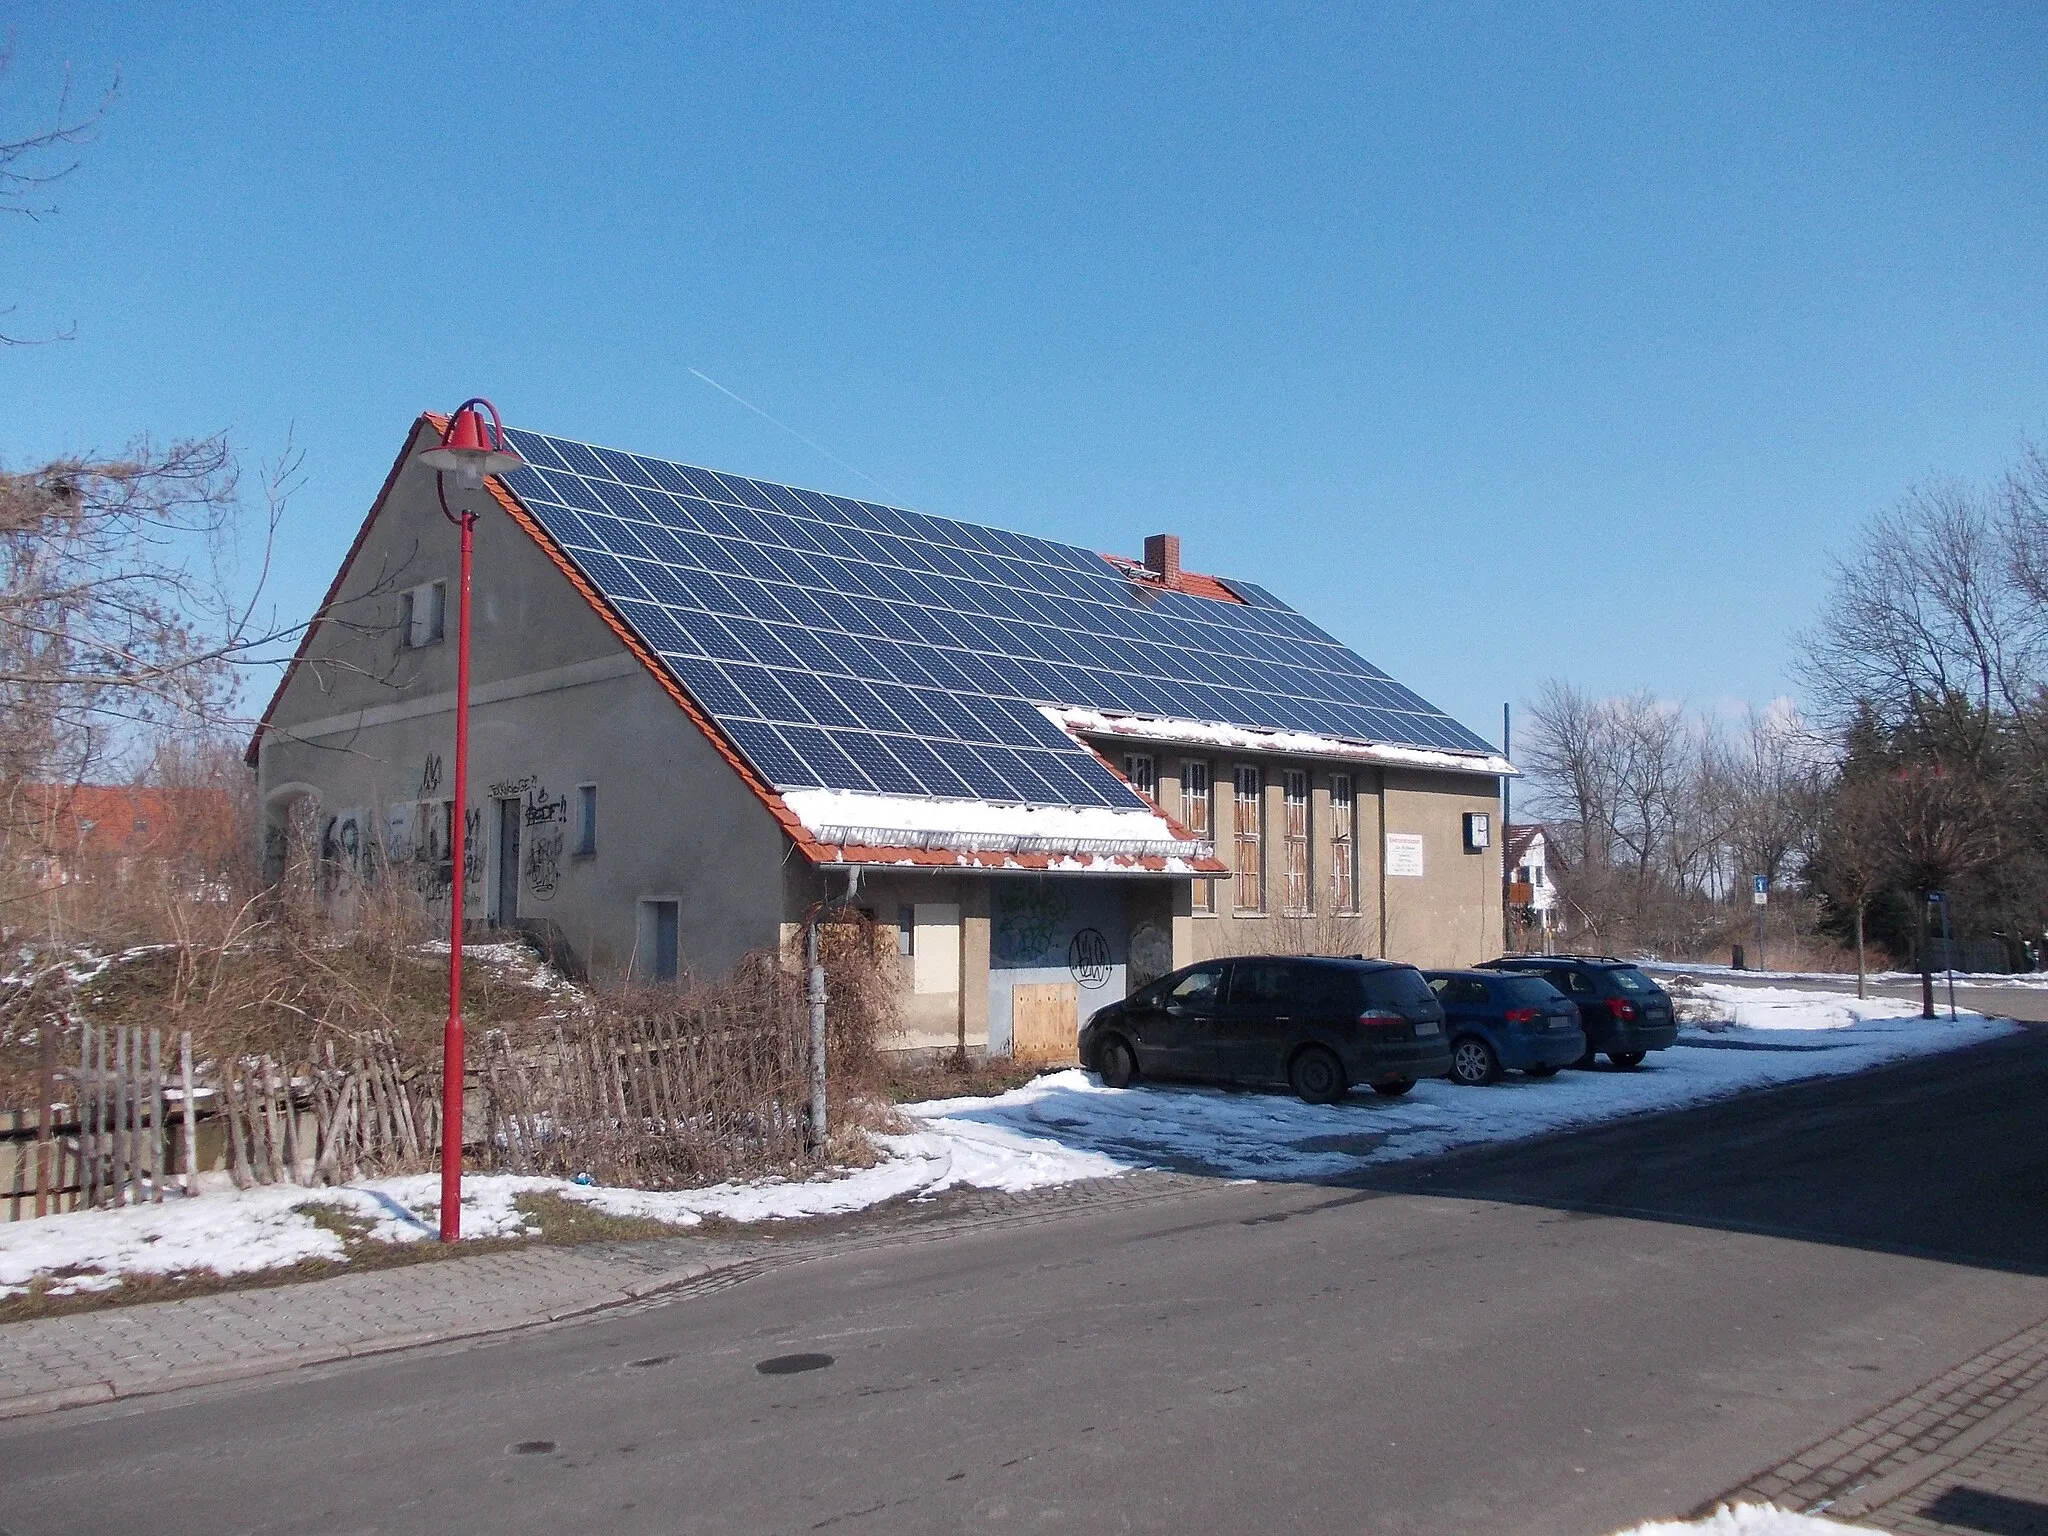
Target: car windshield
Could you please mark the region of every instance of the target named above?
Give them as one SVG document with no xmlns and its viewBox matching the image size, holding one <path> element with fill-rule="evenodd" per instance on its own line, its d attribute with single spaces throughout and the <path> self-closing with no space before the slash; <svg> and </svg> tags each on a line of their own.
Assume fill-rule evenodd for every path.
<svg viewBox="0 0 2048 1536">
<path fill-rule="evenodd" d="M 1557 1000 L 1561 994 L 1547 981 L 1536 976 L 1512 976 L 1504 979 L 1501 984 L 1507 1003 L 1513 1006 L 1543 1005 Z"/>
<path fill-rule="evenodd" d="M 1642 994 L 1656 990 L 1655 985 L 1642 971 L 1632 966 L 1609 967 L 1609 974 L 1617 985 L 1624 991 L 1633 994 Z"/>
<path fill-rule="evenodd" d="M 1365 978 L 1365 991 L 1368 1003 L 1378 1006 L 1401 1007 L 1435 1002 L 1435 995 L 1418 970 L 1410 967 L 1399 967 L 1368 973 Z"/>
</svg>

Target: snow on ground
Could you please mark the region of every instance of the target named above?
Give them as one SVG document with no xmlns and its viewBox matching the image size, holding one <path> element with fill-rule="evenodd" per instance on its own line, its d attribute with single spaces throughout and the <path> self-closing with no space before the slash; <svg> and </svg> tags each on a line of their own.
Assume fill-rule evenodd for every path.
<svg viewBox="0 0 2048 1536">
<path fill-rule="evenodd" d="M 163 1204 L 78 1213 L 0 1225 L 0 1297 L 21 1293 L 37 1276 L 50 1277 L 53 1295 L 111 1288 L 122 1274 L 165 1275 L 200 1269 L 229 1276 L 347 1255 L 340 1234 L 318 1223 L 305 1207 L 326 1208 L 367 1223 L 370 1240 L 403 1243 L 434 1238 L 440 1191 L 437 1173 L 319 1189 L 292 1185 L 210 1190 L 196 1198 L 168 1197 Z M 995 1127 L 966 1125 L 954 1130 L 921 1129 L 877 1137 L 885 1156 L 877 1166 L 803 1180 L 773 1179 L 672 1192 L 581 1185 L 555 1178 L 471 1174 L 464 1179 L 464 1238 L 513 1238 L 533 1230 L 514 1202 L 521 1193 L 548 1192 L 617 1216 L 649 1218 L 687 1227 L 710 1215 L 743 1222 L 840 1214 L 904 1197 L 928 1197 L 955 1185 L 1021 1190 L 1126 1171 L 1108 1156 Z"/>
<path fill-rule="evenodd" d="M 1904 1057 L 1955 1048 L 2003 1035 L 2018 1026 L 1974 1014 L 1923 1022 L 1911 1003 L 1778 989 L 1754 990 L 1703 982 L 1697 994 L 1718 1017 L 1711 1025 L 1685 1027 L 1678 1047 L 1653 1054 L 1633 1073 L 1600 1066 L 1540 1080 L 1512 1072 L 1487 1089 L 1461 1088 L 1443 1080 L 1424 1081 L 1399 1100 L 1361 1091 L 1338 1105 L 1317 1107 L 1274 1093 L 1145 1084 L 1118 1092 L 1078 1069 L 1051 1074 L 998 1097 L 936 1101 L 908 1107 L 934 1129 L 1001 1128 L 1108 1155 L 1126 1163 L 1251 1178 L 1312 1180 L 1477 1143 L 1511 1141 L 1581 1125 L 1690 1105 L 1801 1079 L 1849 1074 Z"/>
<path fill-rule="evenodd" d="M 1713 964 L 1677 964 L 1645 960 L 1640 967 L 1656 976 L 1747 977 L 1768 981 L 1854 983 L 1854 972 L 1779 971 L 1756 969 L 1735 970 L 1732 966 Z M 1999 973 L 1958 971 L 1953 974 L 1957 986 L 1992 987 L 2048 991 L 2048 972 Z M 1919 971 L 1874 971 L 1867 973 L 1867 981 L 1874 984 L 1919 984 L 1921 977 Z M 1938 988 L 1945 986 L 1949 973 L 1940 969 L 1933 973 Z"/>
<path fill-rule="evenodd" d="M 1080 1069 L 1052 1073 L 999 1096 L 945 1099 L 904 1106 L 909 1131 L 875 1138 L 884 1157 L 875 1166 L 801 1180 L 774 1179 L 672 1192 L 582 1186 L 556 1179 L 477 1174 L 464 1179 L 465 1236 L 506 1238 L 528 1230 L 516 1197 L 543 1190 L 615 1214 L 690 1226 L 710 1215 L 745 1222 L 839 1214 L 964 1186 L 1015 1191 L 1157 1166 L 1243 1179 L 1312 1180 L 1339 1177 L 1368 1166 L 1689 1105 L 1790 1081 L 1858 1072 L 1886 1062 L 1992 1039 L 2018 1026 L 1973 1014 L 1924 1022 L 1906 1001 L 1703 982 L 1696 993 L 1715 1020 L 1682 1030 L 1680 1044 L 1630 1073 L 1603 1067 L 1539 1080 L 1512 1073 L 1488 1089 L 1425 1081 L 1400 1100 L 1362 1092 L 1335 1106 L 1311 1106 L 1279 1093 L 1144 1084 L 1114 1091 Z M 18 1293 L 40 1275 L 57 1293 L 108 1288 L 120 1274 L 161 1275 L 204 1269 L 235 1275 L 346 1254 L 341 1236 L 316 1222 L 304 1206 L 336 1208 L 368 1225 L 372 1240 L 407 1243 L 433 1237 L 439 1178 L 425 1174 L 315 1191 L 293 1185 L 209 1191 L 198 1198 L 0 1225 L 0 1297 Z"/>
<path fill-rule="evenodd" d="M 1789 1512 L 1767 1505 L 1741 1504 L 1721 1507 L 1705 1519 L 1689 1522 L 1653 1522 L 1633 1527 L 1614 1536 L 1826 1536 L 1830 1533 L 1854 1532 L 1859 1536 L 1885 1536 L 1869 1526 L 1851 1526 L 1822 1518 Z"/>
</svg>

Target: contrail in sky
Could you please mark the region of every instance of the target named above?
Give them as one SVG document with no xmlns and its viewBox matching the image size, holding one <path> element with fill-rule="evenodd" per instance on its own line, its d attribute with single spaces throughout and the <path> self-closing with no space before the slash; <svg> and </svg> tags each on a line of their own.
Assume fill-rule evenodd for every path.
<svg viewBox="0 0 2048 1536">
<path fill-rule="evenodd" d="M 792 436 L 830 461 L 871 484 L 893 500 L 901 499 L 897 493 L 780 420 L 695 367 L 691 367 L 687 370 L 704 382 Z"/>
</svg>

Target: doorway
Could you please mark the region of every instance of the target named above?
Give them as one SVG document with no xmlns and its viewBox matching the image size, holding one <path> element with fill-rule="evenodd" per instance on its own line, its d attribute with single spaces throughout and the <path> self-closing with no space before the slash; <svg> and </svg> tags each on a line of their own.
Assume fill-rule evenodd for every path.
<svg viewBox="0 0 2048 1536">
<path fill-rule="evenodd" d="M 523 802 L 516 797 L 496 800 L 498 810 L 496 842 L 497 872 L 492 919 L 498 925 L 511 925 L 518 917 L 521 823 Z"/>
</svg>

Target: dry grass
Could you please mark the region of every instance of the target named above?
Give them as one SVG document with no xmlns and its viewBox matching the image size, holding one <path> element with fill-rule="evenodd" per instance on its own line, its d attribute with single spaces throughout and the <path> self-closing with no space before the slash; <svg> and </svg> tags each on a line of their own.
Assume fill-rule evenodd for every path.
<svg viewBox="0 0 2048 1536">
<path fill-rule="evenodd" d="M 897 1105 L 941 1098 L 999 1095 L 1058 1068 L 997 1057 L 982 1062 L 927 1064 L 898 1063 L 883 1067 L 877 1087 L 888 1104 Z"/>
</svg>

